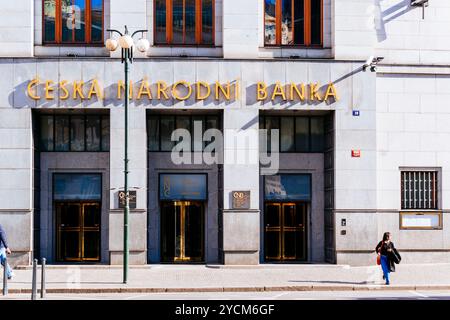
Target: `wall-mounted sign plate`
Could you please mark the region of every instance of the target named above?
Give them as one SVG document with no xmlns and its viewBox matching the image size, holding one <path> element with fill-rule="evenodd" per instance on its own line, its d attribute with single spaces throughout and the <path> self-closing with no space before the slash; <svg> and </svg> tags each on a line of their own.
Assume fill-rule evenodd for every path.
<svg viewBox="0 0 450 320">
<path fill-rule="evenodd" d="M 356 117 L 360 116 L 360 111 L 358 110 L 353 110 L 352 113 L 352 115 Z"/>
<path fill-rule="evenodd" d="M 137 195 L 136 191 L 129 191 L 129 203 L 130 209 L 136 209 Z M 119 209 L 123 209 L 125 206 L 125 193 L 124 191 L 120 191 L 118 192 L 119 204 Z"/>
<path fill-rule="evenodd" d="M 250 209 L 250 191 L 232 191 L 232 209 Z"/>
</svg>

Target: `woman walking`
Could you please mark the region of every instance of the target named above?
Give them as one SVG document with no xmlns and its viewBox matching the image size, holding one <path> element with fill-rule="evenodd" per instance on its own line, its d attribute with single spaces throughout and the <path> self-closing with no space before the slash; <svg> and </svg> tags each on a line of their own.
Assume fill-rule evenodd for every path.
<svg viewBox="0 0 450 320">
<path fill-rule="evenodd" d="M 383 240 L 379 242 L 376 248 L 376 252 L 380 255 L 381 265 L 383 272 L 383 277 L 386 281 L 386 285 L 390 285 L 390 272 L 395 272 L 395 263 L 399 263 L 401 259 L 400 255 L 396 249 L 393 242 L 391 241 L 392 239 L 390 232 L 385 232 L 383 236 Z"/>
</svg>

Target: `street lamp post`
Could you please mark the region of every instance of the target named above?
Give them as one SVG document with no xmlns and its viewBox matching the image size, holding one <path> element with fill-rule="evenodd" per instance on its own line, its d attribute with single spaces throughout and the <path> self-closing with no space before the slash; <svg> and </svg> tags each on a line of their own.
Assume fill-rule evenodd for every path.
<svg viewBox="0 0 450 320">
<path fill-rule="evenodd" d="M 127 26 L 125 26 L 125 30 L 123 34 L 119 30 L 109 29 L 106 31 L 119 34 L 120 36 L 118 41 L 111 38 L 105 41 L 105 45 L 108 50 L 112 52 L 121 47 L 121 62 L 124 63 L 125 92 L 124 96 L 125 128 L 124 151 L 124 185 L 125 203 L 124 207 L 123 254 L 123 283 L 126 284 L 128 280 L 129 240 L 129 228 L 128 224 L 129 212 L 129 202 L 128 175 L 129 171 L 128 166 L 129 161 L 128 156 L 128 142 L 129 132 L 128 128 L 129 110 L 129 83 L 128 79 L 129 69 L 129 63 L 133 63 L 133 56 L 134 44 L 133 37 L 138 33 L 142 33 L 142 36 L 135 45 L 140 52 L 146 52 L 149 48 L 149 43 L 147 39 L 143 38 L 143 34 L 148 30 L 141 30 L 135 31 L 130 37 Z"/>
</svg>

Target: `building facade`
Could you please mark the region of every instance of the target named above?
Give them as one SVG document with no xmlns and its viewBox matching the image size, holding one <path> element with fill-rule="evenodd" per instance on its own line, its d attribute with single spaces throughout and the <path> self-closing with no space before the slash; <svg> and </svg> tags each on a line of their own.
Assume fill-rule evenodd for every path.
<svg viewBox="0 0 450 320">
<path fill-rule="evenodd" d="M 0 6 L 0 220 L 8 234 L 15 264 L 29 264 L 33 258 L 46 257 L 49 263 L 122 263 L 123 235 L 124 137 L 124 71 L 120 49 L 110 53 L 104 46 L 106 39 L 118 37 L 107 29 L 149 30 L 134 37 L 148 39 L 151 47 L 143 53 L 135 50 L 130 73 L 129 148 L 130 222 L 130 264 L 176 263 L 239 264 L 285 263 L 327 263 L 369 265 L 375 262 L 374 248 L 386 230 L 391 232 L 405 263 L 446 262 L 450 257 L 450 5 L 448 0 L 429 0 L 422 6 L 413 6 L 409 0 L 92 0 L 25 0 L 15 2 L 3 1 Z"/>
</svg>

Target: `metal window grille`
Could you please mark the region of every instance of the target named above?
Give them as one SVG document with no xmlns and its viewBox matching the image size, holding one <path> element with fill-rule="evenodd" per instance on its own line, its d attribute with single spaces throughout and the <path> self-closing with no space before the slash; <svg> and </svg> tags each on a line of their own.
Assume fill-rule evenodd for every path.
<svg viewBox="0 0 450 320">
<path fill-rule="evenodd" d="M 401 171 L 401 205 L 402 209 L 438 209 L 437 194 L 437 185 L 438 171 Z"/>
</svg>

